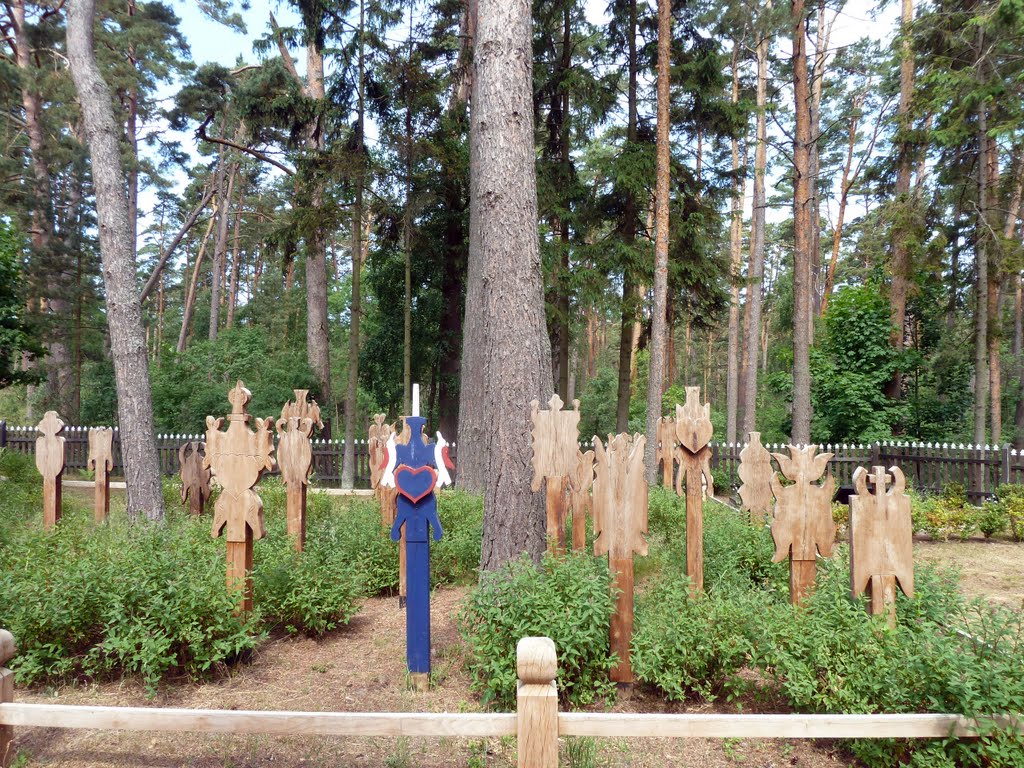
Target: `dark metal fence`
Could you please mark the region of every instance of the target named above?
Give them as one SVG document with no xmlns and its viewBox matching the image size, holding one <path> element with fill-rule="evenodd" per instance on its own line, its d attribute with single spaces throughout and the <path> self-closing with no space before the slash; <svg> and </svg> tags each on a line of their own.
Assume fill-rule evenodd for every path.
<svg viewBox="0 0 1024 768">
<path fill-rule="evenodd" d="M 852 486 L 852 473 L 857 466 L 900 466 L 912 488 L 925 493 L 938 493 L 949 483 L 959 483 L 966 488 L 970 501 L 977 503 L 992 495 L 1001 483 L 1024 483 L 1024 453 L 1006 446 L 978 446 L 959 444 L 886 441 L 867 444 L 820 445 L 818 449 L 835 454 L 829 465 L 838 487 Z M 312 440 L 314 483 L 325 486 L 340 486 L 345 441 L 333 440 Z M 157 443 L 161 470 L 166 476 L 179 473 L 178 448 L 186 442 L 205 439 L 203 434 L 157 434 Z M 740 452 L 745 444 L 712 442 L 712 469 L 725 475 L 730 486 L 737 487 L 740 483 L 737 473 Z M 66 468 L 71 471 L 87 469 L 88 427 L 68 426 L 62 434 L 66 441 Z M 35 426 L 12 426 L 0 420 L 0 447 L 33 455 L 38 434 Z M 356 440 L 354 446 L 356 487 L 368 487 L 370 474 L 367 440 Z M 113 443 L 114 465 L 113 476 L 120 476 L 122 463 L 119 434 L 116 428 Z M 782 444 L 765 445 L 769 451 L 778 452 L 787 450 Z M 455 459 L 454 443 L 449 451 Z"/>
</svg>

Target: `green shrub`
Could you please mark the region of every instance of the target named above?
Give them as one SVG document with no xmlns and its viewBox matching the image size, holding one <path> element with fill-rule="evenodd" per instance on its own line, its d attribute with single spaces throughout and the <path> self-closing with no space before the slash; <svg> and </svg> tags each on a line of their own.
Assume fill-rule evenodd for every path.
<svg viewBox="0 0 1024 768">
<path fill-rule="evenodd" d="M 982 534 L 987 538 L 1001 534 L 1006 530 L 1009 524 L 1009 517 L 1004 503 L 988 501 L 984 503 L 982 509 L 977 518 L 978 522 L 978 527 Z"/>
<path fill-rule="evenodd" d="M 468 647 L 468 667 L 473 679 L 473 688 L 488 702 L 504 708 L 514 706 L 516 685 L 515 655 L 517 642 L 524 636 L 547 636 L 554 640 L 558 657 L 558 689 L 564 700 L 572 704 L 586 704 L 601 696 L 610 695 L 615 689 L 606 676 L 616 660 L 609 650 L 609 622 L 614 609 L 611 578 L 605 560 L 585 554 L 570 553 L 563 556 L 546 555 L 539 567 L 525 556 L 496 572 L 483 574 L 480 583 L 468 597 L 458 619 L 460 631 Z"/>
<path fill-rule="evenodd" d="M 932 497 L 911 496 L 911 512 L 914 531 L 928 534 L 932 539 L 945 541 L 952 537 L 966 540 L 979 530 L 982 513 L 978 508 L 967 505 L 956 484 L 952 484 L 953 490 L 947 495 Z"/>
<path fill-rule="evenodd" d="M 483 524 L 483 497 L 456 490 L 443 490 L 438 495 L 438 514 L 445 534 L 440 542 L 431 542 L 431 585 L 436 586 L 448 583 L 464 583 L 474 578 L 479 566 Z"/>
<path fill-rule="evenodd" d="M 1002 484 L 997 490 L 997 496 L 1006 513 L 1011 536 L 1017 541 L 1024 541 L 1024 486 L 1015 484 Z"/>
</svg>

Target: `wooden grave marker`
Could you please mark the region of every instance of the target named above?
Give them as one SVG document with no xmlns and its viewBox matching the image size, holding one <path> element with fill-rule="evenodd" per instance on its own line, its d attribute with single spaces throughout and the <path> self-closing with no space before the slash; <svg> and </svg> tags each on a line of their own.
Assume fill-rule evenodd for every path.
<svg viewBox="0 0 1024 768">
<path fill-rule="evenodd" d="M 656 429 L 657 440 L 656 455 L 656 465 L 660 463 L 662 470 L 662 485 L 666 488 L 672 488 L 674 484 L 676 453 L 676 434 L 675 419 L 670 416 L 665 416 L 658 419 Z"/>
<path fill-rule="evenodd" d="M 553 394 L 548 403 L 548 410 L 540 411 L 538 399 L 531 401 L 532 441 L 533 452 L 532 461 L 534 473 L 531 489 L 535 492 L 540 490 L 542 484 L 546 484 L 546 532 L 549 550 L 562 553 L 565 549 L 566 494 L 568 487 L 568 478 L 575 468 L 579 451 L 579 400 L 573 400 L 573 411 L 562 410 L 563 402 L 557 394 Z"/>
<path fill-rule="evenodd" d="M 306 532 L 306 515 L 308 476 L 312 471 L 312 448 L 310 438 L 314 427 L 323 428 L 319 407 L 315 401 L 307 402 L 308 390 L 294 389 L 295 401 L 286 402 L 276 423 L 278 438 L 277 461 L 287 492 L 287 532 L 296 551 L 303 552 Z"/>
<path fill-rule="evenodd" d="M 817 453 L 817 446 L 797 447 L 790 445 L 789 454 L 773 453 L 782 473 L 793 484 L 784 486 L 777 472 L 772 474 L 771 486 L 776 502 L 771 528 L 776 547 L 773 563 L 790 557 L 790 602 L 795 605 L 801 603 L 814 587 L 816 572 L 816 554 L 831 557 L 837 530 L 830 510 L 834 489 L 834 480 L 830 472 L 821 486 L 816 483 L 826 472 L 832 453 Z"/>
<path fill-rule="evenodd" d="M 251 416 L 246 412 L 252 394 L 239 380 L 228 396 L 233 411 L 227 416 L 228 426 L 227 431 L 220 431 L 225 418 L 207 416 L 205 467 L 210 468 L 223 489 L 215 505 L 215 513 L 211 534 L 216 538 L 226 529 L 227 547 L 226 583 L 229 590 L 239 594 L 239 613 L 252 611 L 252 585 L 251 578 L 253 541 L 265 535 L 262 500 L 253 489 L 263 473 L 274 468 L 272 418 L 255 420 L 257 430 L 251 431 L 248 426 Z"/>
<path fill-rule="evenodd" d="M 648 489 L 643 458 L 646 437 L 638 434 L 632 437 L 625 433 L 614 436 L 609 435 L 607 451 L 599 438 L 594 437 L 595 471 L 593 499 L 593 510 L 595 534 L 594 555 L 607 554 L 618 592 L 616 607 L 610 626 L 610 647 L 620 660 L 611 672 L 611 679 L 619 683 L 633 683 L 630 653 L 634 613 L 634 581 L 633 554 L 647 555 L 647 541 Z"/>
<path fill-rule="evenodd" d="M 572 548 L 575 552 L 584 550 L 586 545 L 586 520 L 589 512 L 592 516 L 592 500 L 591 491 L 594 479 L 594 463 L 595 455 L 593 450 L 585 452 L 579 452 L 576 465 L 569 477 L 569 507 L 571 511 L 572 527 Z"/>
<path fill-rule="evenodd" d="M 113 439 L 113 428 L 91 428 L 88 435 L 88 452 L 87 467 L 95 472 L 94 510 L 96 522 L 101 523 L 106 521 L 109 515 L 109 474 L 113 467 L 112 449 Z"/>
<path fill-rule="evenodd" d="M 883 466 L 875 466 L 869 474 L 866 468 L 858 467 L 852 475 L 856 494 L 850 498 L 850 569 L 852 594 L 855 600 L 870 587 L 869 614 L 886 616 L 890 627 L 896 626 L 896 583 L 907 596 L 913 597 L 914 589 L 911 502 L 905 492 L 906 484 L 903 472 L 895 465 L 887 472 Z M 873 493 L 869 488 L 869 483 L 875 487 Z"/>
<path fill-rule="evenodd" d="M 369 427 L 368 444 L 371 466 L 371 485 L 380 506 L 382 524 L 389 529 L 395 521 L 397 514 L 398 489 L 380 481 L 388 471 L 388 464 L 396 454 L 395 447 L 400 444 L 407 444 L 410 431 L 403 420 L 403 432 L 398 433 L 394 424 L 385 423 L 386 414 L 376 414 L 374 418 L 374 424 Z M 398 589 L 399 607 L 405 607 L 408 590 L 405 526 L 402 526 L 398 543 L 399 571 L 399 585 Z"/>
<path fill-rule="evenodd" d="M 211 497 L 211 470 L 205 462 L 206 450 L 206 444 L 201 441 L 189 441 L 178 448 L 180 475 L 182 485 L 180 493 L 182 504 L 188 501 L 190 514 L 198 516 L 204 512 L 205 503 Z"/>
<path fill-rule="evenodd" d="M 65 466 L 65 438 L 60 435 L 66 425 L 55 411 L 49 410 L 36 427 L 41 434 L 36 441 L 35 463 L 43 479 L 43 521 L 44 529 L 52 529 L 61 518 L 62 493 L 62 476 Z"/>
<path fill-rule="evenodd" d="M 686 403 L 682 406 L 677 404 L 675 421 L 676 439 L 679 444 L 676 450 L 679 469 L 676 479 L 676 494 L 683 495 L 682 485 L 685 479 L 687 552 L 686 565 L 692 596 L 703 594 L 703 483 L 707 482 L 707 496 L 713 496 L 714 488 L 711 467 L 712 452 L 709 444 L 714 431 L 710 417 L 710 403 L 700 405 L 700 387 L 686 387 Z"/>
<path fill-rule="evenodd" d="M 771 511 L 772 496 L 771 479 L 773 472 L 770 453 L 762 445 L 759 432 L 749 432 L 747 445 L 739 453 L 740 464 L 737 471 L 742 483 L 738 490 L 741 501 L 741 509 L 749 513 L 751 522 L 763 525 Z"/>
</svg>

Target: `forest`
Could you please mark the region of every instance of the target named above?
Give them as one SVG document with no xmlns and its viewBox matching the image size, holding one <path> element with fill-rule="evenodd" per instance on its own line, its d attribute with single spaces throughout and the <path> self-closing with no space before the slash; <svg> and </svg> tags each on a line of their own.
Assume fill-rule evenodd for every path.
<svg viewBox="0 0 1024 768">
<path fill-rule="evenodd" d="M 523 209 L 535 223 L 550 383 L 564 401 L 581 400 L 581 435 L 646 431 L 649 385 L 667 408 L 683 400 L 683 385 L 699 385 L 711 404 L 717 439 L 733 442 L 756 429 L 769 441 L 863 441 L 893 438 L 1024 445 L 1022 250 L 1024 192 L 1024 9 L 1014 0 L 935 1 L 855 8 L 842 0 L 780 3 L 699 0 L 657 4 L 641 0 L 551 0 L 532 7 L 532 115 L 511 114 L 531 132 L 537 198 L 509 218 L 517 200 L 481 200 L 481 211 L 514 259 Z M 474 0 L 290 0 L 249 28 L 232 0 L 202 0 L 200 10 L 229 34 L 247 34 L 252 54 L 229 67 L 203 60 L 173 6 L 154 0 L 8 0 L 2 7 L 0 289 L 0 419 L 31 424 L 52 407 L 71 425 L 117 423 L 114 353 L 126 343 L 110 330 L 125 303 L 104 280 L 102 195 L 122 203 L 145 346 L 134 368 L 151 394 L 154 430 L 198 433 L 206 415 L 226 412 L 226 390 L 241 376 L 253 392 L 252 413 L 274 413 L 296 387 L 312 390 L 334 439 L 364 438 L 371 413 L 408 414 L 412 382 L 420 382 L 430 427 L 458 440 L 468 399 L 483 397 L 471 356 L 477 316 L 467 305 L 490 277 L 472 265 L 474 251 L 496 241 L 471 227 L 472 196 L 484 159 L 500 171 L 502 146 L 470 137 L 486 65 L 473 41 L 488 22 Z M 74 11 L 88 3 L 86 52 L 106 83 L 115 142 L 105 157 L 124 172 L 112 187 L 89 150 L 89 109 L 103 108 L 75 83 Z M 658 327 L 656 245 L 665 236 L 664 329 Z"/>
</svg>

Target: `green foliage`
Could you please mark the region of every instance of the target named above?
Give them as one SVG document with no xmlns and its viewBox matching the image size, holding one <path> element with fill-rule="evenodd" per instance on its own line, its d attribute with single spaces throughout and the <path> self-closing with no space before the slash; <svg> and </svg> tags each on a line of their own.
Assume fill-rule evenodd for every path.
<svg viewBox="0 0 1024 768">
<path fill-rule="evenodd" d="M 497 572 L 483 574 L 479 585 L 469 596 L 459 617 L 460 631 L 468 647 L 468 667 L 473 679 L 473 687 L 485 700 L 503 708 L 513 707 L 516 687 L 515 650 L 519 639 L 526 636 L 547 636 L 554 640 L 558 656 L 558 689 L 563 699 L 573 705 L 588 704 L 598 697 L 611 695 L 615 689 L 606 676 L 616 658 L 609 651 L 609 622 L 614 609 L 613 583 L 605 561 L 586 554 L 569 553 L 563 556 L 546 555 L 539 567 L 525 555 Z"/>
<path fill-rule="evenodd" d="M 1005 506 L 1001 503 L 989 501 L 983 504 L 981 512 L 978 516 L 978 527 L 981 533 L 987 538 L 1001 534 L 1005 531 L 1009 525 L 1010 519 Z"/>
<path fill-rule="evenodd" d="M 847 286 L 838 291 L 830 301 L 824 320 L 825 329 L 812 356 L 812 397 L 815 415 L 812 439 L 824 442 L 851 440 L 872 441 L 890 437 L 892 425 L 899 417 L 899 407 L 886 397 L 884 387 L 899 366 L 899 356 L 889 342 L 890 328 L 889 305 L 877 285 L 868 284 L 860 287 Z"/>
<path fill-rule="evenodd" d="M 916 493 L 910 492 L 912 522 L 914 531 L 928 534 L 932 539 L 946 541 L 953 536 L 964 541 L 980 530 L 984 533 L 983 525 L 989 527 L 996 525 L 998 514 L 968 505 L 964 485 L 956 483 L 948 483 L 940 496 L 922 496 Z M 997 534 L 1001 529 L 992 531 Z"/>
<path fill-rule="evenodd" d="M 33 382 L 38 378 L 20 369 L 22 352 L 33 356 L 42 354 L 41 346 L 33 339 L 24 316 L 25 302 L 21 263 L 23 244 L 20 238 L 9 224 L 0 219 L 0 388 L 27 381 Z"/>
<path fill-rule="evenodd" d="M 997 490 L 997 496 L 998 502 L 1005 512 L 1011 536 L 1017 541 L 1024 541 L 1024 486 L 1013 484 L 1002 484 Z"/>
</svg>

